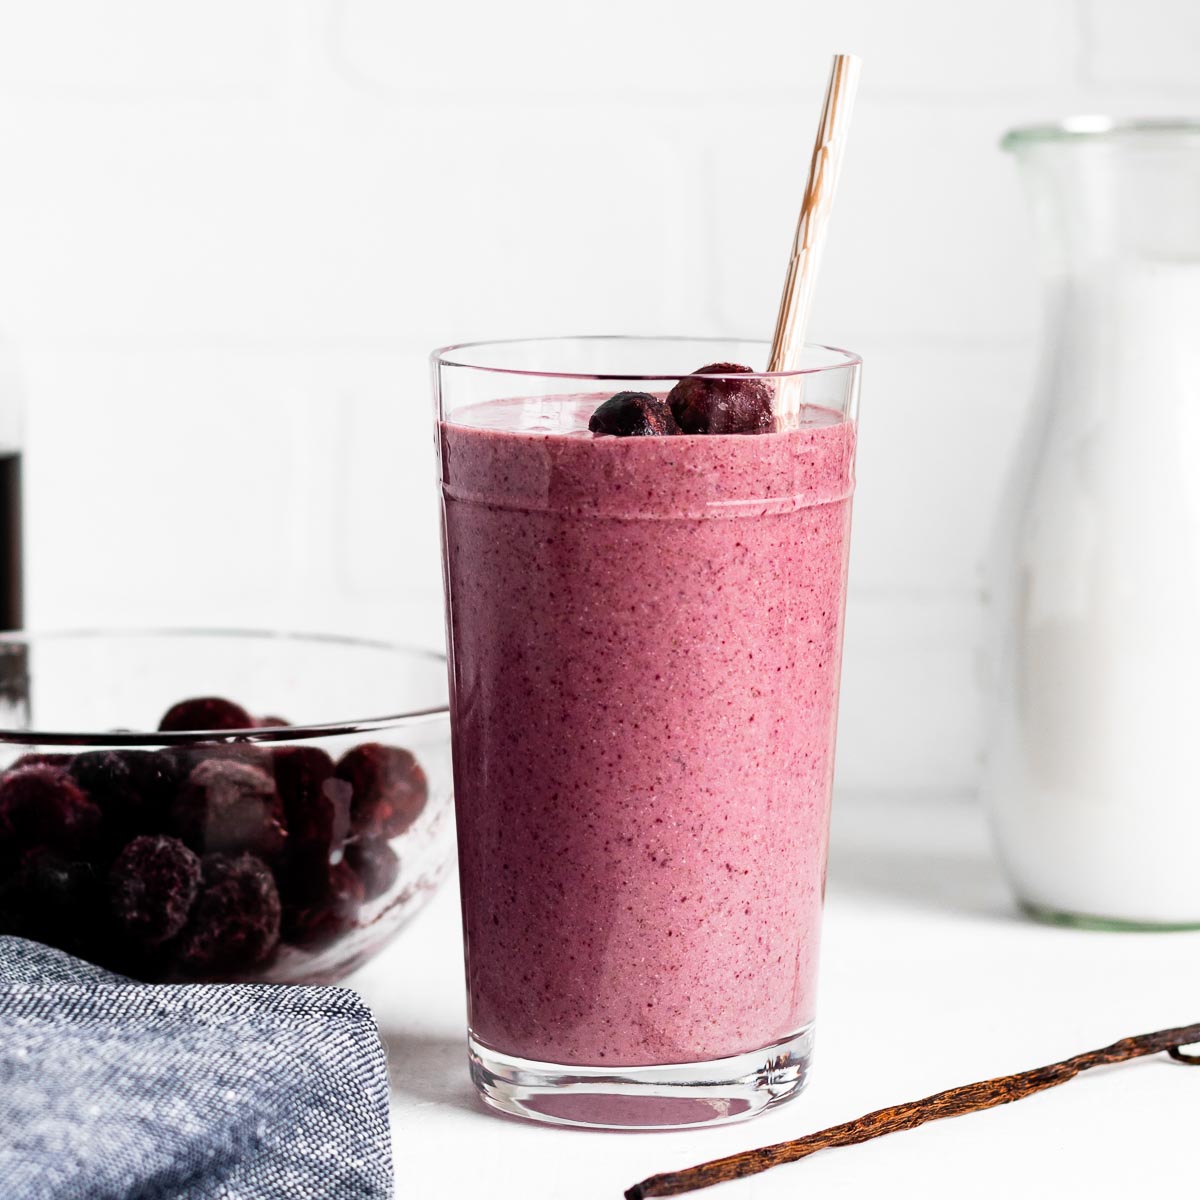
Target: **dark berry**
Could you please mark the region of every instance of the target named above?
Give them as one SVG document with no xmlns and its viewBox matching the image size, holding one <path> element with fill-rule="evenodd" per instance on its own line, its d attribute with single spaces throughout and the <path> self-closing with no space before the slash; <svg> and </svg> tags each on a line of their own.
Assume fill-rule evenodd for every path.
<svg viewBox="0 0 1200 1200">
<path fill-rule="evenodd" d="M 21 756 L 12 763 L 7 769 L 11 771 L 30 766 L 52 766 L 66 768 L 73 758 L 70 754 L 49 752 L 31 752 Z"/>
<path fill-rule="evenodd" d="M 271 776 L 253 764 L 223 757 L 205 758 L 195 765 L 171 807 L 170 820 L 172 831 L 194 850 L 203 854 L 249 851 L 269 859 L 278 856 L 284 849 L 286 834 L 283 808 Z"/>
<path fill-rule="evenodd" d="M 104 908 L 101 881 L 90 864 L 72 860 L 52 850 L 41 848 L 24 853 L 16 868 L 0 885 L 0 933 L 9 933 L 54 945 L 69 952 L 95 959 L 98 946 Z"/>
<path fill-rule="evenodd" d="M 377 743 L 365 743 L 348 751 L 338 762 L 336 775 L 350 784 L 352 789 L 351 818 L 353 832 L 389 836 L 399 835 L 410 827 L 425 807 L 427 796 L 427 784 L 424 772 L 412 754 L 406 750 Z"/>
<path fill-rule="evenodd" d="M 141 818 L 144 803 L 130 766 L 130 758 L 125 753 L 114 751 L 90 751 L 78 755 L 70 762 L 69 773 L 102 812 L 106 838 L 112 837 L 121 840 L 143 825 Z"/>
<path fill-rule="evenodd" d="M 159 730 L 165 732 L 182 732 L 240 730 L 253 728 L 256 722 L 240 705 L 219 697 L 205 697 L 182 701 L 168 710 L 159 725 Z"/>
<path fill-rule="evenodd" d="M 255 719 L 254 725 L 258 728 L 283 728 L 290 727 L 290 722 L 282 718 L 275 716 L 263 716 Z"/>
<path fill-rule="evenodd" d="M 594 433 L 620 436 L 665 436 L 677 434 L 681 431 L 667 402 L 648 393 L 626 391 L 618 393 L 599 405 L 589 420 L 589 430 Z"/>
<path fill-rule="evenodd" d="M 263 963 L 271 954 L 279 941 L 281 905 L 273 874 L 262 860 L 249 853 L 238 856 L 213 855 L 204 859 L 201 889 L 180 947 L 179 962 L 185 971 L 194 975 L 212 975 L 236 972 Z"/>
<path fill-rule="evenodd" d="M 374 899 L 385 893 L 392 887 L 399 873 L 400 863 L 398 857 L 387 841 L 379 838 L 365 838 L 348 845 L 345 850 L 345 860 L 363 882 L 366 900 Z"/>
<path fill-rule="evenodd" d="M 312 902 L 301 906 L 285 908 L 283 915 L 282 939 L 291 944 L 309 949 L 316 949 L 329 944 L 353 928 L 365 896 L 364 884 L 358 874 L 344 860 L 329 867 L 325 886 Z"/>
<path fill-rule="evenodd" d="M 136 797 L 136 832 L 160 832 L 167 828 L 169 808 L 186 779 L 191 766 L 181 761 L 175 750 L 166 749 L 157 751 L 123 750 L 119 752 L 128 769 L 130 788 Z"/>
<path fill-rule="evenodd" d="M 116 923 L 123 932 L 142 946 L 151 947 L 174 937 L 184 928 L 199 890 L 202 872 L 200 859 L 177 838 L 159 835 L 137 837 L 118 856 L 109 873 L 110 904 Z"/>
<path fill-rule="evenodd" d="M 334 763 L 322 749 L 306 746 L 286 746 L 276 750 L 273 755 L 276 787 L 283 803 L 288 832 L 287 861 L 281 872 L 281 889 L 286 899 L 306 902 L 320 894 L 327 884 L 331 862 L 342 849 L 350 830 L 351 785 L 334 777 Z"/>
<path fill-rule="evenodd" d="M 700 368 L 690 376 L 682 378 L 668 394 L 667 400 L 680 429 L 687 434 L 735 434 L 764 432 L 771 429 L 773 390 L 767 381 L 757 378 L 746 379 L 706 378 L 713 375 L 752 374 L 752 368 L 730 363 L 717 363 Z"/>
<path fill-rule="evenodd" d="M 92 844 L 98 835 L 101 817 L 100 810 L 88 798 L 68 772 L 56 766 L 34 765 L 7 772 L 0 781 L 0 848 L 10 852 L 41 847 L 59 850 L 66 854 L 77 855 Z"/>
</svg>

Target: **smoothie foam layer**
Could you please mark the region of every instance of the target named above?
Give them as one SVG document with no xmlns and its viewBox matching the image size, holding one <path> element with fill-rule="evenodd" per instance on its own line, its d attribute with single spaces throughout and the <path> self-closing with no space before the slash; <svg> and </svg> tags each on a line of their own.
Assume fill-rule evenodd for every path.
<svg viewBox="0 0 1200 1200">
<path fill-rule="evenodd" d="M 826 410 L 808 410 L 809 423 L 792 430 L 748 436 L 594 438 L 578 429 L 601 396 L 536 402 L 537 421 L 515 420 L 513 400 L 461 411 L 440 427 L 451 630 L 456 782 L 471 1028 L 478 1041 L 506 1054 L 562 1064 L 627 1066 L 699 1061 L 741 1053 L 788 1037 L 811 1021 L 825 865 L 854 455 L 854 426 Z"/>
</svg>

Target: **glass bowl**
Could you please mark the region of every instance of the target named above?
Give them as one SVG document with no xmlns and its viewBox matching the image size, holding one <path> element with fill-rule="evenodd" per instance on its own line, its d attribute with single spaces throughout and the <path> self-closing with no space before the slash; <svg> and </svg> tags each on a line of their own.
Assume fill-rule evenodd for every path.
<svg viewBox="0 0 1200 1200">
<path fill-rule="evenodd" d="M 452 792 L 445 661 L 441 655 L 378 642 L 325 636 L 190 630 L 0 634 L 0 931 L 48 943 L 127 975 L 154 981 L 333 982 L 373 955 L 425 904 L 451 867 L 453 856 Z"/>
</svg>

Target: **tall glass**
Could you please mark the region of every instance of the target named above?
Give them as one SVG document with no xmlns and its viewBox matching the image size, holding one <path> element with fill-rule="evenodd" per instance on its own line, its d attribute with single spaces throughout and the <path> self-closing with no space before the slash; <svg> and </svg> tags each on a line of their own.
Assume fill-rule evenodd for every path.
<svg viewBox="0 0 1200 1200">
<path fill-rule="evenodd" d="M 620 391 L 664 398 L 681 378 L 710 363 L 764 365 L 768 348 L 760 343 L 677 339 L 581 338 L 455 346 L 435 353 L 456 797 L 473 1078 L 485 1101 L 506 1112 L 560 1124 L 617 1127 L 704 1124 L 748 1116 L 801 1090 L 809 1065 L 832 778 L 855 449 L 859 357 L 833 348 L 806 347 L 800 370 L 786 375 L 711 374 L 735 387 L 765 388 L 777 405 L 764 432 L 607 436 L 587 430 L 596 406 Z"/>
</svg>

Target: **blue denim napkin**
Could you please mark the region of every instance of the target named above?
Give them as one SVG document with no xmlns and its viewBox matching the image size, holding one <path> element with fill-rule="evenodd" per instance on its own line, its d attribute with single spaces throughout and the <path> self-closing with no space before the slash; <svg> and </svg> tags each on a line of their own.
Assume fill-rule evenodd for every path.
<svg viewBox="0 0 1200 1200">
<path fill-rule="evenodd" d="M 372 1015 L 355 993 L 339 988 L 253 985 L 158 986 L 135 983 L 52 949 L 11 937 L 0 937 L 0 1190 L 5 1200 L 277 1200 L 388 1200 L 393 1194 L 385 1056 Z"/>
</svg>

